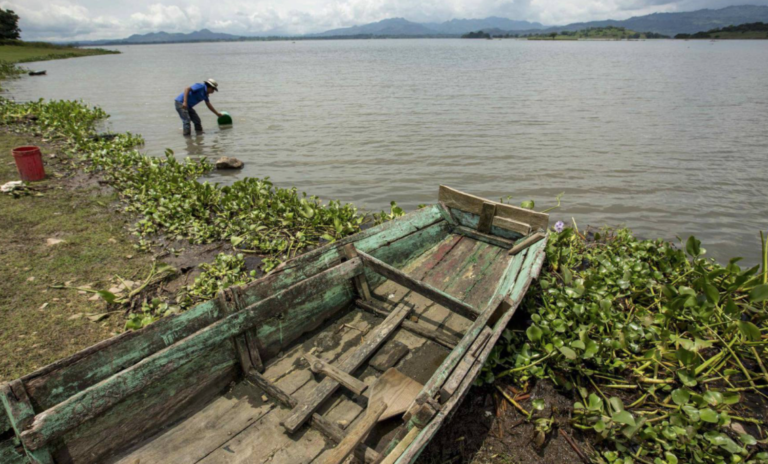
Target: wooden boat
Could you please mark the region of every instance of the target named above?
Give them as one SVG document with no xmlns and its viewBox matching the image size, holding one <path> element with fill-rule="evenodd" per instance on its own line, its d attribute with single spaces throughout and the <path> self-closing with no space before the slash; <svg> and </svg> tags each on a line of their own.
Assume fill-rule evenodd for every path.
<svg viewBox="0 0 768 464">
<path fill-rule="evenodd" d="M 44 70 L 42 71 L 31 71 L 28 73 L 30 77 L 31 76 L 39 76 L 46 75 L 46 71 Z"/>
<path fill-rule="evenodd" d="M 439 203 L 291 259 L 260 280 L 224 292 L 214 299 L 137 331 L 124 333 L 2 386 L 0 393 L 5 414 L 0 414 L 0 463 L 27 463 L 291 463 L 328 462 L 341 441 L 363 462 L 412 463 L 464 397 L 544 260 L 548 216 L 440 187 Z M 378 422 L 367 406 L 366 389 L 393 367 L 401 378 L 420 384 L 404 413 L 358 433 L 360 423 Z"/>
</svg>

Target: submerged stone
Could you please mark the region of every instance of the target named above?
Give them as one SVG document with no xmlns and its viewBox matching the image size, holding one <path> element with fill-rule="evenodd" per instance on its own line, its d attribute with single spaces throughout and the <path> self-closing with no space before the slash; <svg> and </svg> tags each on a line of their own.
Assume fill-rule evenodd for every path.
<svg viewBox="0 0 768 464">
<path fill-rule="evenodd" d="M 236 158 L 232 157 L 220 157 L 216 162 L 216 169 L 243 169 L 244 163 Z"/>
</svg>

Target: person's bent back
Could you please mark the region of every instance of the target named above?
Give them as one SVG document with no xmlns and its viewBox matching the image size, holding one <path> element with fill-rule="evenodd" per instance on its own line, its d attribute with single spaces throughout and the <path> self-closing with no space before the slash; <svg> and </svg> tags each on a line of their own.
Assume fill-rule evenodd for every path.
<svg viewBox="0 0 768 464">
<path fill-rule="evenodd" d="M 214 92 L 218 91 L 218 83 L 213 79 L 208 79 L 203 83 L 197 83 L 185 89 L 175 100 L 175 107 L 182 121 L 183 127 L 183 135 L 188 136 L 191 132 L 190 121 L 194 124 L 196 133 L 202 133 L 203 129 L 200 117 L 193 108 L 203 100 L 210 111 L 219 117 L 223 116 L 212 105 L 209 100 L 209 96 Z"/>
</svg>

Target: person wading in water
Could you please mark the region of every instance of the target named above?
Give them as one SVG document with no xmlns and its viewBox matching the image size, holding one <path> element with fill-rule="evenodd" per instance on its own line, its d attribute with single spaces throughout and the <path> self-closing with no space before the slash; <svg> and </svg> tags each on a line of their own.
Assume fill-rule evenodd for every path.
<svg viewBox="0 0 768 464">
<path fill-rule="evenodd" d="M 212 105 L 209 100 L 209 95 L 218 90 L 218 83 L 213 79 L 208 79 L 203 83 L 197 83 L 185 89 L 175 100 L 175 107 L 183 123 L 183 133 L 186 137 L 191 134 L 190 119 L 194 124 L 196 133 L 203 133 L 202 123 L 199 116 L 193 108 L 200 102 L 204 101 L 210 111 L 220 117 L 223 116 Z"/>
</svg>

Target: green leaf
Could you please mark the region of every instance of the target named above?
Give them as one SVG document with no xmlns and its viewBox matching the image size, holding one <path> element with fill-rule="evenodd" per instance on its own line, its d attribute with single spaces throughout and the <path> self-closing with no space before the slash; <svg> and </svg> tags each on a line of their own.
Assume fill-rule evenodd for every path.
<svg viewBox="0 0 768 464">
<path fill-rule="evenodd" d="M 594 411 L 598 411 L 602 410 L 602 400 L 600 397 L 593 393 L 591 393 L 588 398 L 588 403 L 587 408 L 590 410 Z"/>
<path fill-rule="evenodd" d="M 713 303 L 718 303 L 720 298 L 720 293 L 718 289 L 714 286 L 708 283 L 704 284 L 704 292 L 709 300 Z"/>
<path fill-rule="evenodd" d="M 676 350 L 675 354 L 677 358 L 684 366 L 688 367 L 692 366 L 697 359 L 697 357 L 695 353 L 689 350 L 683 348 L 679 348 L 681 349 Z"/>
<path fill-rule="evenodd" d="M 533 200 L 526 200 L 528 201 L 523 201 L 520 206 L 525 209 L 530 209 L 532 210 L 534 208 L 535 204 Z"/>
<path fill-rule="evenodd" d="M 710 423 L 718 423 L 719 419 L 718 413 L 710 408 L 707 408 L 699 411 L 700 417 L 702 421 Z"/>
<path fill-rule="evenodd" d="M 757 444 L 757 440 L 751 435 L 745 433 L 743 434 L 739 434 L 739 438 L 741 442 L 748 446 L 753 446 Z"/>
<path fill-rule="evenodd" d="M 571 360 L 575 360 L 579 357 L 578 356 L 576 352 L 570 348 L 565 346 L 563 346 L 559 348 L 560 351 L 567 359 Z"/>
<path fill-rule="evenodd" d="M 609 403 L 614 412 L 624 411 L 624 406 L 622 400 L 617 397 L 612 397 L 609 399 Z"/>
<path fill-rule="evenodd" d="M 543 410 L 546 406 L 546 404 L 545 400 L 541 399 L 536 399 L 532 401 L 532 408 L 535 410 L 539 411 Z"/>
<path fill-rule="evenodd" d="M 768 300 L 768 284 L 761 284 L 751 290 L 749 294 L 750 302 L 755 303 L 761 302 L 767 300 Z"/>
<path fill-rule="evenodd" d="M 336 241 L 336 239 L 328 234 L 324 234 L 320 236 L 322 237 L 321 238 L 331 243 Z"/>
<path fill-rule="evenodd" d="M 703 398 L 708 404 L 712 406 L 716 406 L 723 403 L 724 398 L 722 393 L 713 391 L 708 391 L 703 394 Z"/>
<path fill-rule="evenodd" d="M 633 415 L 627 411 L 619 411 L 612 416 L 612 420 L 615 422 L 630 426 L 635 426 L 636 424 Z"/>
<path fill-rule="evenodd" d="M 761 341 L 761 332 L 759 328 L 754 324 L 750 322 L 746 321 L 739 321 L 739 328 L 741 332 L 745 337 L 751 341 Z"/>
<path fill-rule="evenodd" d="M 587 359 L 592 358 L 593 356 L 599 352 L 599 347 L 597 343 L 590 339 L 591 340 L 587 340 L 586 344 L 586 348 L 584 353 L 582 358 Z"/>
<path fill-rule="evenodd" d="M 682 406 L 689 402 L 690 394 L 686 389 L 674 389 L 671 394 L 673 402 L 679 406 Z"/>
<path fill-rule="evenodd" d="M 563 267 L 562 270 L 563 283 L 566 285 L 570 285 L 573 281 L 573 277 L 572 273 L 568 267 Z"/>
<path fill-rule="evenodd" d="M 593 427 L 595 431 L 599 433 L 603 432 L 606 428 L 606 425 L 604 421 L 600 420 L 598 420 L 594 425 Z"/>
<path fill-rule="evenodd" d="M 697 382 L 694 375 L 689 372 L 685 370 L 677 370 L 677 374 L 681 381 L 685 386 L 692 387 L 696 386 Z"/>
<path fill-rule="evenodd" d="M 99 290 L 101 291 L 97 291 L 97 294 L 101 296 L 108 304 L 112 304 L 116 299 L 116 295 L 108 291 L 104 290 Z"/>
<path fill-rule="evenodd" d="M 537 325 L 533 324 L 526 330 L 526 334 L 529 339 L 530 340 L 534 342 L 540 341 L 542 337 L 543 333 L 543 332 Z"/>
<path fill-rule="evenodd" d="M 673 454 L 669 452 L 665 452 L 665 459 L 667 463 L 668 464 L 678 464 L 678 458 Z"/>
<path fill-rule="evenodd" d="M 727 405 L 737 404 L 740 400 L 740 394 L 737 392 L 727 392 L 723 393 L 723 403 Z"/>
<path fill-rule="evenodd" d="M 690 236 L 687 241 L 686 246 L 686 250 L 689 255 L 693 257 L 698 257 L 701 253 L 701 247 L 700 249 L 701 242 L 693 236 Z"/>
</svg>

